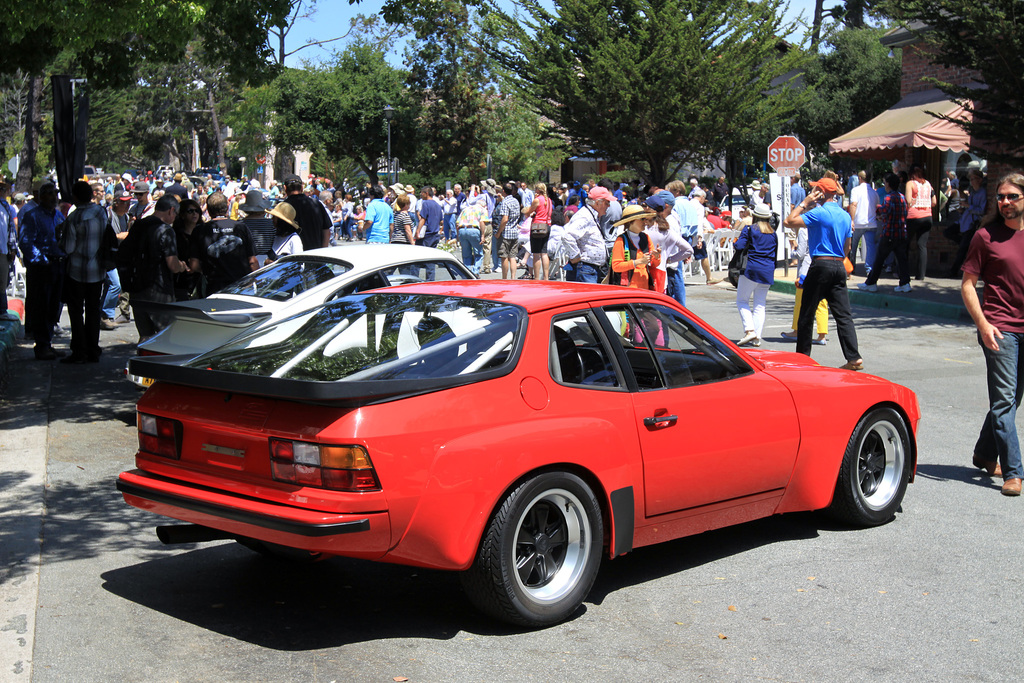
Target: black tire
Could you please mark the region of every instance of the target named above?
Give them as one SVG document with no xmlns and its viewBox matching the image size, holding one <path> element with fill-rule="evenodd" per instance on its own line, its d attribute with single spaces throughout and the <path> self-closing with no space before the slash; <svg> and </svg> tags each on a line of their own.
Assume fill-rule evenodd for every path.
<svg viewBox="0 0 1024 683">
<path fill-rule="evenodd" d="M 257 553 L 266 557 L 299 564 L 306 564 L 318 561 L 325 558 L 321 553 L 275 544 L 247 537 L 235 537 L 236 542 Z"/>
<path fill-rule="evenodd" d="M 891 521 L 902 502 L 909 482 L 912 455 L 909 431 L 901 415 L 891 408 L 877 408 L 868 413 L 858 422 L 845 451 L 832 502 L 829 512 L 840 520 L 859 526 L 875 526 Z"/>
<path fill-rule="evenodd" d="M 599 504 L 589 486 L 577 476 L 562 472 L 546 472 L 526 481 L 508 495 L 490 521 L 472 567 L 461 575 L 464 590 L 479 610 L 497 619 L 519 625 L 538 627 L 559 623 L 575 613 L 591 589 L 599 567 L 603 543 L 603 525 Z"/>
</svg>

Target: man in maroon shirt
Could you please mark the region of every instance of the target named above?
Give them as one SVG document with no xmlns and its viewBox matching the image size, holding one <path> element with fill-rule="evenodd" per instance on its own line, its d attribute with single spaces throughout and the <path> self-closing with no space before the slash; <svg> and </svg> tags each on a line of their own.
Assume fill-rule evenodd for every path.
<svg viewBox="0 0 1024 683">
<path fill-rule="evenodd" d="M 1015 419 L 1016 411 L 1024 394 L 1024 365 L 1020 356 L 1024 351 L 1024 268 L 1024 174 L 1015 171 L 1000 179 L 996 195 L 998 214 L 974 234 L 964 265 L 961 292 L 965 305 L 977 327 L 979 340 L 985 356 L 990 407 L 974 449 L 973 464 L 993 476 L 1003 475 L 1002 494 L 1009 496 L 1020 496 L 1023 471 Z M 983 301 L 979 301 L 976 288 L 979 278 L 985 282 Z"/>
</svg>

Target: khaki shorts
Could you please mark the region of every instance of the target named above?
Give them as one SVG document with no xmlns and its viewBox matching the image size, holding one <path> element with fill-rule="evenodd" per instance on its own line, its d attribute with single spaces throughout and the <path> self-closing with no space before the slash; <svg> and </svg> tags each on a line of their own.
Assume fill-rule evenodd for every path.
<svg viewBox="0 0 1024 683">
<path fill-rule="evenodd" d="M 515 258 L 518 253 L 518 238 L 504 238 L 505 237 L 499 239 L 498 254 L 499 258 Z"/>
</svg>

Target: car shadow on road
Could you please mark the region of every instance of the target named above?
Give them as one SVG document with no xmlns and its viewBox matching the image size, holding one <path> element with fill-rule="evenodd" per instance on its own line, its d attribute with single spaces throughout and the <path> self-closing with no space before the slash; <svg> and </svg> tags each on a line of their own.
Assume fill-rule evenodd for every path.
<svg viewBox="0 0 1024 683">
<path fill-rule="evenodd" d="M 854 528 L 833 520 L 822 513 L 794 513 L 771 517 L 637 549 L 625 556 L 604 562 L 587 602 L 601 604 L 608 595 L 618 590 L 658 579 L 774 543 L 817 538 L 820 531 L 846 531 Z"/>
<path fill-rule="evenodd" d="M 466 632 L 478 635 L 509 635 L 525 630 L 496 622 L 478 613 L 462 591 L 457 573 L 339 558 L 308 564 L 297 564 L 260 556 L 233 542 L 165 550 L 167 556 L 146 555 L 153 559 L 103 573 L 104 590 L 173 618 L 238 640 L 281 651 L 305 651 L 375 640 L 415 637 L 446 640 Z M 611 593 L 773 543 L 817 537 L 821 530 L 843 531 L 851 529 L 819 514 L 799 513 L 762 520 L 641 549 L 613 561 L 604 561 L 592 592 L 573 619 L 580 619 L 590 605 L 598 605 Z"/>
<path fill-rule="evenodd" d="M 308 651 L 366 641 L 413 637 L 446 640 L 466 630 L 477 633 L 500 633 L 500 628 L 477 613 L 462 593 L 457 574 L 339 557 L 303 565 L 261 556 L 233 542 L 165 549 L 165 556 L 103 573 L 104 590 L 171 617 L 223 635 L 263 647 L 283 651 Z"/>
</svg>

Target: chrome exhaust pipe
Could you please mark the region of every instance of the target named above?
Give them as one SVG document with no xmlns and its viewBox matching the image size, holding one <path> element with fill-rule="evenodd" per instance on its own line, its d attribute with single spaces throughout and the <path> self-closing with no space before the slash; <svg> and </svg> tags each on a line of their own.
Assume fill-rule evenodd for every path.
<svg viewBox="0 0 1024 683">
<path fill-rule="evenodd" d="M 236 537 L 227 532 L 195 524 L 185 524 L 183 525 L 156 526 L 157 536 L 162 543 L 169 545 L 173 544 L 194 543 L 231 539 Z"/>
</svg>

